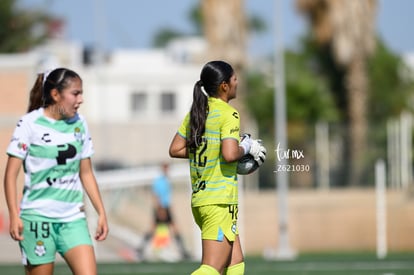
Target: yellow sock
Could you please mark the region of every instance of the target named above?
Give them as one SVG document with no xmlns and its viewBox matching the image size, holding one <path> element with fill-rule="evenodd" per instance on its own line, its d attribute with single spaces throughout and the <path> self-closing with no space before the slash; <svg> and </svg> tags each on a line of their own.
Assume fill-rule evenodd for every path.
<svg viewBox="0 0 414 275">
<path fill-rule="evenodd" d="M 214 268 L 208 265 L 205 265 L 203 264 L 196 270 L 190 275 L 220 275 L 220 273 Z"/>
<path fill-rule="evenodd" d="M 245 268 L 245 264 L 246 263 L 242 262 L 231 266 L 226 269 L 224 274 L 229 275 L 244 275 Z"/>
</svg>

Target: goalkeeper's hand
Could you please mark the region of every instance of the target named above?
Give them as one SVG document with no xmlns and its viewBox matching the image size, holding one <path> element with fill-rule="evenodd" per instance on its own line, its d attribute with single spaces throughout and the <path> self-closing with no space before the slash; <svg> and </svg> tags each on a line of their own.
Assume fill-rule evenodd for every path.
<svg viewBox="0 0 414 275">
<path fill-rule="evenodd" d="M 249 152 L 250 156 L 251 154 L 255 160 L 258 164 L 260 166 L 263 164 L 266 158 L 266 148 L 262 145 L 262 141 L 258 139 L 259 140 L 252 140 L 251 138 L 251 144 Z"/>
<path fill-rule="evenodd" d="M 242 138 L 241 136 L 241 141 L 239 145 L 239 146 L 243 148 L 244 152 L 244 156 L 245 155 L 250 152 L 251 148 L 251 145 L 253 140 L 251 139 L 249 134 L 243 134 Z"/>
</svg>

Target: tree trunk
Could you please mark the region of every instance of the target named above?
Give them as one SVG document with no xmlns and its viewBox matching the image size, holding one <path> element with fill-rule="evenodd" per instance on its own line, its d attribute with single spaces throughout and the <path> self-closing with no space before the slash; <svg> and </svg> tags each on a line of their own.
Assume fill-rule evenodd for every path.
<svg viewBox="0 0 414 275">
<path fill-rule="evenodd" d="M 242 116 L 242 128 L 249 128 L 251 123 L 251 119 L 243 103 L 246 91 L 245 81 L 244 77 L 247 52 L 246 49 L 246 39 L 247 27 L 244 10 L 244 2 L 241 0 L 202 0 L 201 5 L 203 17 L 205 36 L 208 44 L 207 61 L 214 60 L 222 60 L 230 63 L 235 70 L 238 76 L 238 87 L 237 100 L 231 102 Z"/>
<path fill-rule="evenodd" d="M 205 34 L 209 47 L 207 59 L 210 60 L 216 60 L 220 59 L 229 62 L 236 70 L 243 70 L 246 62 L 246 29 L 247 25 L 244 13 L 244 2 L 241 0 L 202 0 L 202 8 Z"/>
<path fill-rule="evenodd" d="M 367 128 L 366 112 L 367 92 L 367 81 L 365 63 L 364 58 L 354 58 L 352 62 L 349 65 L 345 79 L 347 87 L 348 107 L 347 105 L 348 111 L 347 124 L 349 128 L 349 134 L 348 138 L 349 144 L 349 166 L 348 185 L 354 186 L 363 184 L 361 181 L 362 179 L 365 161 L 365 154 L 367 151 L 367 144 L 366 140 Z"/>
<path fill-rule="evenodd" d="M 362 176 L 364 168 L 365 158 L 364 152 L 367 152 L 366 143 L 367 124 L 365 111 L 367 98 L 368 88 L 367 74 L 365 66 L 367 58 L 373 53 L 375 46 L 375 28 L 374 20 L 376 12 L 377 0 L 297 0 L 297 4 L 300 10 L 306 13 L 310 20 L 315 37 L 320 45 L 331 45 L 333 50 L 331 54 L 338 67 L 343 67 L 345 72 L 346 108 L 346 122 L 348 129 L 346 137 L 345 159 L 347 171 L 346 185 L 358 185 L 362 183 Z"/>
</svg>

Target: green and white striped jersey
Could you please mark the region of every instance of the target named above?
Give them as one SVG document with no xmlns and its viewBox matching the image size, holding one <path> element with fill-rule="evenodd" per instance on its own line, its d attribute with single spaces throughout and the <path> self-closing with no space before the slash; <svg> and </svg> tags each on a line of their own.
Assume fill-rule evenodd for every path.
<svg viewBox="0 0 414 275">
<path fill-rule="evenodd" d="M 21 217 L 30 216 L 30 218 L 55 222 L 68 222 L 84 217 L 83 188 L 79 176 L 80 160 L 91 157 L 93 153 L 93 147 L 86 122 L 81 115 L 77 115 L 73 118 L 68 120 L 54 120 L 44 116 L 44 109 L 40 108 L 25 115 L 18 122 L 7 150 L 7 154 L 22 159 L 25 176 L 23 195 L 20 207 Z"/>
</svg>

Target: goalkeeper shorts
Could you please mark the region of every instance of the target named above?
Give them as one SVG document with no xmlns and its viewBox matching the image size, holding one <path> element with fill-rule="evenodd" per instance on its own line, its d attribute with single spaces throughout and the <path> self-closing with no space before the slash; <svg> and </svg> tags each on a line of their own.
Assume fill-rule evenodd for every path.
<svg viewBox="0 0 414 275">
<path fill-rule="evenodd" d="M 212 240 L 223 241 L 225 236 L 230 242 L 234 242 L 236 237 L 238 234 L 237 223 L 238 205 L 231 205 L 221 204 L 219 205 L 210 205 L 194 207 L 192 209 L 193 216 L 197 224 L 201 230 L 202 239 L 207 240 Z"/>
</svg>

